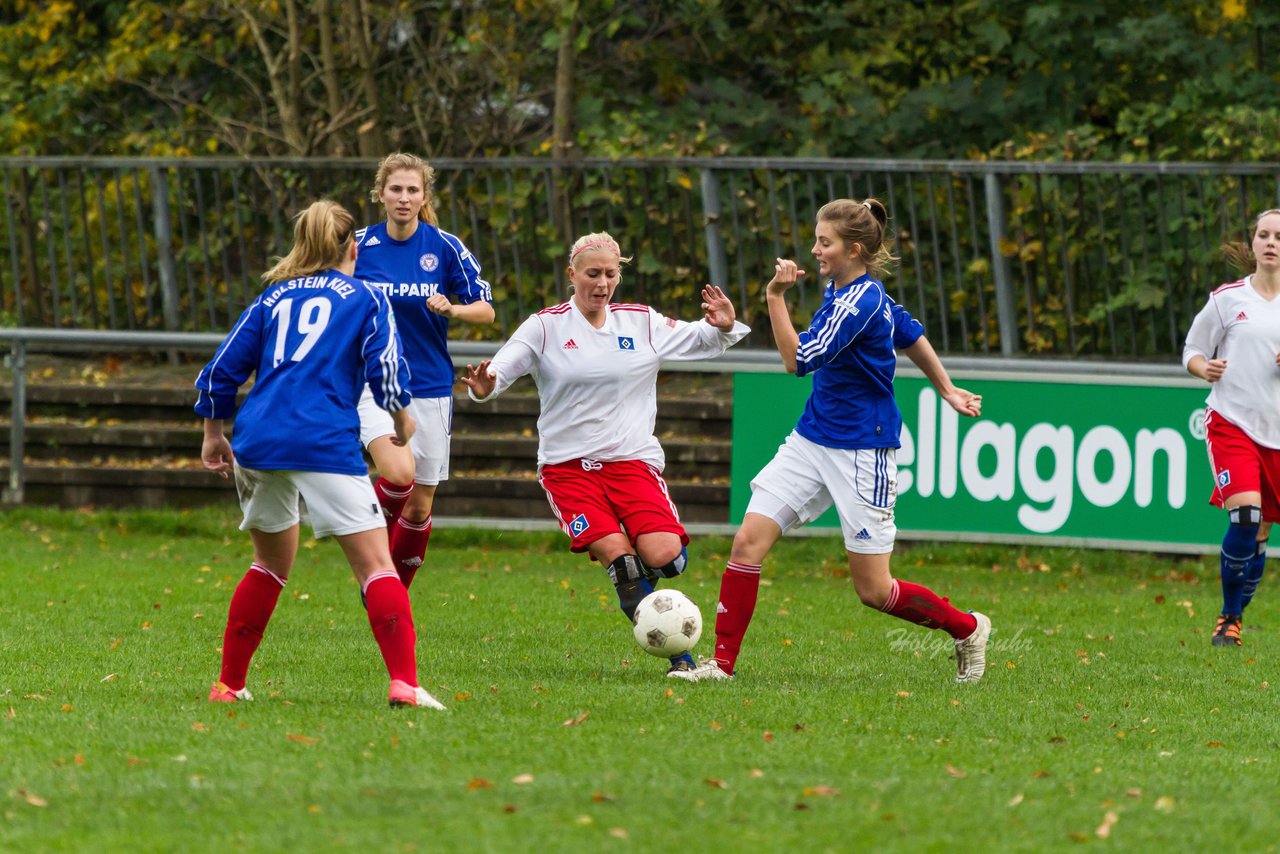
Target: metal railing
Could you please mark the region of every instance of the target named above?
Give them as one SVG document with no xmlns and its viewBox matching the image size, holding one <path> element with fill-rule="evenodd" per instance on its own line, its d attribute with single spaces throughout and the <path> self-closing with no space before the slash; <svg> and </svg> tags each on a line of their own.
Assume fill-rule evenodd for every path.
<svg viewBox="0 0 1280 854">
<path fill-rule="evenodd" d="M 933 344 L 944 353 L 1168 359 L 1179 352 L 1187 326 L 1210 288 L 1233 277 L 1217 248 L 1225 238 L 1241 239 L 1253 215 L 1280 200 L 1280 164 L 1141 164 L 725 158 L 581 159 L 437 159 L 436 192 L 442 227 L 459 235 L 481 262 L 494 290 L 499 325 L 458 330 L 463 335 L 499 340 L 529 313 L 564 298 L 565 236 L 607 228 L 636 259 L 624 278 L 624 296 L 685 317 L 696 315 L 700 285 L 708 280 L 729 288 L 746 320 L 765 319 L 760 294 L 778 256 L 809 259 L 814 211 L 830 198 L 877 196 L 889 207 L 900 263 L 887 284 L 897 299 L 926 324 Z M 290 244 L 290 216 L 315 197 L 335 197 L 366 223 L 383 214 L 368 198 L 374 163 L 350 159 L 0 158 L 0 324 L 8 327 L 220 333 L 260 289 L 257 276 Z M 801 281 L 797 317 L 816 307 L 822 288 L 813 275 Z M 749 343 L 768 347 L 768 323 L 761 322 Z"/>
</svg>

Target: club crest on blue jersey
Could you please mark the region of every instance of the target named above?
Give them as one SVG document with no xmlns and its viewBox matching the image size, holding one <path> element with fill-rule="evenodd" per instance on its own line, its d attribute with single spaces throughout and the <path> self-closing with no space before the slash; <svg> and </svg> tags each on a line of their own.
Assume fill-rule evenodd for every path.
<svg viewBox="0 0 1280 854">
<path fill-rule="evenodd" d="M 1218 475 L 1217 480 L 1218 486 L 1221 488 L 1229 485 L 1231 480 L 1229 470 L 1224 470 Z"/>
<path fill-rule="evenodd" d="M 634 340 L 630 337 L 618 336 L 618 345 L 620 350 L 631 351 L 635 350 Z"/>
<path fill-rule="evenodd" d="M 427 253 L 420 256 L 419 263 L 422 270 L 429 273 L 435 271 L 439 265 L 439 257 L 433 253 Z"/>
<path fill-rule="evenodd" d="M 569 528 L 572 535 L 576 537 L 579 536 L 589 528 L 589 524 L 584 514 L 580 514 L 570 521 Z"/>
</svg>

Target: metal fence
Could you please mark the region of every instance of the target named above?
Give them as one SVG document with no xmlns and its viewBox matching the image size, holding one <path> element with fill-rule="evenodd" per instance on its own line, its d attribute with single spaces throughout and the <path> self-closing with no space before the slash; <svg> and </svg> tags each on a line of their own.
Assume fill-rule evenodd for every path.
<svg viewBox="0 0 1280 854">
<path fill-rule="evenodd" d="M 1242 239 L 1254 214 L 1280 201 L 1280 164 L 1140 164 L 758 159 L 555 160 L 510 158 L 436 160 L 436 196 L 442 227 L 458 235 L 479 259 L 494 290 L 498 327 L 460 329 L 459 335 L 500 339 L 529 313 L 563 298 L 567 240 L 581 232 L 608 229 L 635 259 L 623 282 L 625 299 L 646 302 L 677 316 L 696 316 L 699 288 L 707 280 L 727 287 L 747 320 L 759 320 L 752 344 L 769 346 L 761 293 L 777 256 L 811 259 L 814 211 L 829 198 L 877 196 L 889 208 L 900 262 L 886 285 L 926 325 L 935 347 L 946 353 L 1166 359 L 1179 352 L 1188 323 L 1213 286 L 1234 277 L 1218 250 L 1224 239 Z M 259 290 L 258 274 L 289 247 L 291 214 L 324 195 L 348 205 L 363 223 L 379 220 L 383 211 L 367 198 L 375 163 L 350 159 L 262 159 L 0 158 L 0 322 L 12 327 L 183 332 L 224 331 Z M 797 317 L 816 307 L 822 288 L 813 274 L 801 282 Z"/>
</svg>

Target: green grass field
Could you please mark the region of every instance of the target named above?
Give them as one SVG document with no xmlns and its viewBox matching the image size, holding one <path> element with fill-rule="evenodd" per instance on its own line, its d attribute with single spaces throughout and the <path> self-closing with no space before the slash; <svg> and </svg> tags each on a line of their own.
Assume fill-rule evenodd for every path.
<svg viewBox="0 0 1280 854">
<path fill-rule="evenodd" d="M 334 543 L 307 544 L 249 675 L 256 702 L 228 707 L 206 703 L 231 590 L 247 566 L 249 543 L 229 509 L 201 514 L 13 511 L 0 517 L 0 850 L 780 851 L 953 850 L 960 845 L 1010 852 L 1109 846 L 1130 850 L 1276 850 L 1280 825 L 1270 797 L 1280 776 L 1280 684 L 1272 687 L 1280 621 L 1269 578 L 1247 616 L 1243 650 L 1212 649 L 1207 638 L 1219 603 L 1215 568 L 1209 561 L 1056 549 L 921 545 L 899 548 L 894 571 L 992 616 L 997 632 L 983 683 L 957 687 L 946 638 L 859 606 L 836 539 L 785 540 L 768 561 L 757 614 L 734 682 L 690 684 L 664 678 L 665 664 L 633 647 L 602 569 L 568 553 L 561 535 L 440 529 L 413 590 L 422 682 L 451 708 L 447 713 L 386 708 L 386 678 L 352 580 Z M 691 544 L 691 569 L 679 585 L 701 605 L 708 624 L 699 652 L 707 653 L 727 539 L 702 538 Z"/>
</svg>

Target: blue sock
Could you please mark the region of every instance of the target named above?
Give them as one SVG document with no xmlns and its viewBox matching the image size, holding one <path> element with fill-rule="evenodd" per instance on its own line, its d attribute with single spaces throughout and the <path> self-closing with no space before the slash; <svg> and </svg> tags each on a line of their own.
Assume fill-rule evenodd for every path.
<svg viewBox="0 0 1280 854">
<path fill-rule="evenodd" d="M 1266 560 L 1266 541 L 1258 541 L 1256 549 L 1256 553 L 1250 562 L 1248 571 L 1242 592 L 1241 609 L 1247 607 L 1251 601 L 1264 572 Z"/>
<path fill-rule="evenodd" d="M 675 665 L 681 662 L 686 662 L 691 665 L 696 665 L 690 653 L 686 653 L 670 658 L 671 665 Z"/>
<path fill-rule="evenodd" d="M 1224 536 L 1220 557 L 1220 566 L 1223 594 L 1223 615 L 1241 616 L 1243 608 L 1242 602 L 1246 580 L 1257 551 L 1257 535 L 1261 520 L 1261 507 L 1247 505 L 1229 510 L 1230 523 Z"/>
</svg>

